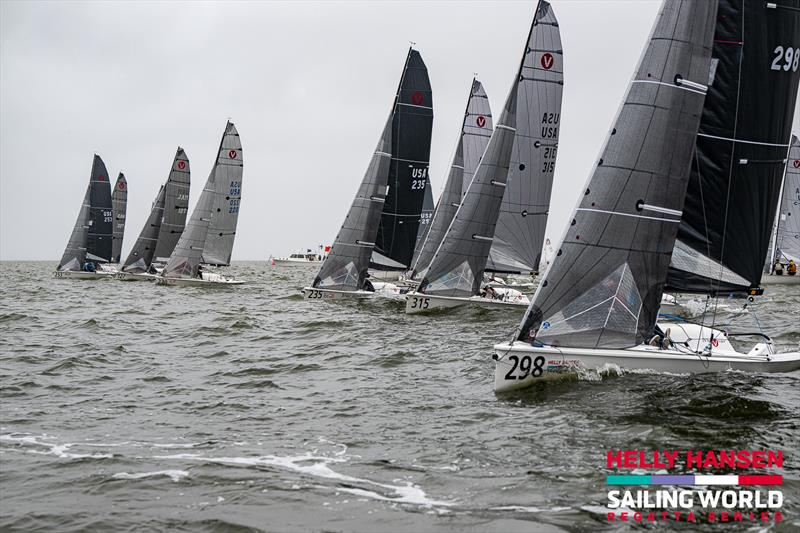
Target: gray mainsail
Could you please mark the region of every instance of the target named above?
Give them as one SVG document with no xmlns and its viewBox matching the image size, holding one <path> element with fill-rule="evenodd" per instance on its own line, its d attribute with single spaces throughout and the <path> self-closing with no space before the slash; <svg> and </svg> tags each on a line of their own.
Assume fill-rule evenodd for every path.
<svg viewBox="0 0 800 533">
<path fill-rule="evenodd" d="M 217 159 L 212 171 L 216 187 L 209 226 L 203 247 L 202 261 L 207 264 L 219 266 L 228 266 L 230 262 L 234 243 L 241 199 L 243 169 L 242 148 L 239 135 L 233 123 L 229 121 L 227 125 L 221 141 Z"/>
<path fill-rule="evenodd" d="M 123 241 L 126 217 L 127 199 L 128 192 L 126 179 L 123 173 L 119 173 L 112 195 L 112 202 L 114 223 L 112 241 L 112 263 L 119 263 L 121 258 L 121 252 Z"/>
<path fill-rule="evenodd" d="M 584 348 L 623 348 L 638 345 L 653 334 L 667 272 L 685 199 L 694 147 L 707 87 L 717 2 L 706 0 L 666 1 L 662 5 L 648 43 L 596 167 L 568 226 L 556 256 L 545 275 L 521 324 L 518 339 L 526 341 L 537 340 L 548 344 Z"/>
<path fill-rule="evenodd" d="M 81 270 L 87 260 L 94 262 L 110 262 L 112 253 L 113 215 L 110 184 L 106 168 L 101 158 L 95 154 L 93 162 L 90 179 L 72 234 L 58 267 L 58 271 L 73 270 Z"/>
<path fill-rule="evenodd" d="M 432 186 L 429 175 L 426 181 L 424 201 L 423 202 L 414 254 L 416 255 L 430 228 L 430 223 L 435 209 L 435 205 L 433 201 Z"/>
<path fill-rule="evenodd" d="M 164 213 L 165 197 L 165 187 L 163 184 L 159 189 L 157 196 L 152 205 L 151 211 L 141 231 L 122 268 L 126 272 L 139 273 L 148 271 L 153 260 Z"/>
<path fill-rule="evenodd" d="M 188 210 L 190 187 L 190 167 L 188 158 L 182 148 L 178 146 L 165 187 L 165 194 L 163 218 L 161 222 L 154 253 L 153 262 L 160 263 L 167 263 L 185 227 Z"/>
<path fill-rule="evenodd" d="M 780 207 L 777 217 L 773 249 L 769 263 L 770 271 L 777 260 L 784 262 L 791 260 L 800 263 L 800 139 L 793 134 L 789 152 Z"/>
<path fill-rule="evenodd" d="M 212 169 L 200 197 L 184 230 L 169 260 L 161 273 L 162 277 L 175 278 L 193 278 L 198 277 L 198 271 L 203 253 L 203 247 L 205 243 L 217 191 L 215 180 L 216 172 Z"/>
<path fill-rule="evenodd" d="M 390 115 L 362 182 L 331 249 L 312 285 L 314 287 L 337 290 L 352 291 L 363 289 L 386 196 L 391 157 L 392 135 L 392 119 Z"/>
<path fill-rule="evenodd" d="M 443 296 L 467 297 L 478 294 L 490 248 L 500 206 L 504 192 L 514 138 L 515 124 L 514 110 L 516 106 L 517 92 L 515 82 L 475 175 L 443 239 L 434 255 L 430 266 L 419 285 L 419 292 Z"/>
<path fill-rule="evenodd" d="M 498 272 L 538 272 L 548 217 L 558 144 L 563 84 L 563 53 L 558 23 L 550 3 L 541 0 L 534 16 L 520 70 L 516 116 L 517 128 L 507 184 L 486 270 Z"/>
<path fill-rule="evenodd" d="M 444 189 L 438 202 L 431 221 L 426 228 L 425 234 L 418 244 L 412 263 L 411 278 L 423 275 L 429 265 L 459 206 L 464 193 L 468 188 L 491 136 L 492 128 L 492 119 L 488 99 L 480 81 L 473 79 L 454 157 Z"/>
</svg>

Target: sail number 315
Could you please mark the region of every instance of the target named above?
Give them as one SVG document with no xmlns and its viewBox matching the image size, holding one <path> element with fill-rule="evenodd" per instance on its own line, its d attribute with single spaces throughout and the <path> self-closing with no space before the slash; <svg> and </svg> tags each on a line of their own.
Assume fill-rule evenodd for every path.
<svg viewBox="0 0 800 533">
<path fill-rule="evenodd" d="M 771 65 L 771 70 L 778 71 L 782 70 L 787 71 L 791 70 L 796 73 L 800 64 L 800 48 L 793 48 L 790 46 L 786 47 L 782 46 L 777 46 L 774 50 L 775 56 Z"/>
</svg>

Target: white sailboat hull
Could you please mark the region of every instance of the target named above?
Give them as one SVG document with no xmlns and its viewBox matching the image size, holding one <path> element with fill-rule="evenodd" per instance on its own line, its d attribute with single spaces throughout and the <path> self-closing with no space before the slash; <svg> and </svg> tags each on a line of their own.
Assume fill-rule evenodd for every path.
<svg viewBox="0 0 800 533">
<path fill-rule="evenodd" d="M 515 309 L 523 310 L 527 308 L 530 302 L 527 298 L 523 296 L 524 300 L 516 301 L 505 301 L 486 298 L 480 296 L 466 297 L 451 297 L 430 295 L 414 292 L 409 292 L 406 296 L 406 314 L 416 314 L 428 312 L 435 310 L 449 309 L 465 305 L 472 305 L 489 308 L 502 309 Z"/>
<path fill-rule="evenodd" d="M 217 275 L 214 279 L 186 278 L 178 278 L 158 277 L 157 282 L 159 285 L 178 286 L 203 287 L 218 287 L 236 285 L 242 285 L 246 281 L 229 279 Z"/>
<path fill-rule="evenodd" d="M 158 275 L 145 273 L 134 273 L 122 271 L 117 271 L 119 272 L 114 273 L 113 278 L 119 281 L 156 281 L 160 278 Z"/>
<path fill-rule="evenodd" d="M 768 275 L 762 276 L 761 285 L 800 285 L 800 275 L 790 275 L 784 274 L 782 275 Z"/>
<path fill-rule="evenodd" d="M 790 372 L 800 369 L 800 352 L 773 354 L 769 344 L 759 343 L 747 354 L 736 352 L 722 331 L 713 329 L 715 346 L 709 355 L 694 353 L 693 348 L 706 346 L 710 341 L 711 328 L 693 324 L 662 324 L 675 332 L 672 338 L 676 343 L 688 342 L 689 347 L 662 349 L 654 346 L 644 345 L 623 349 L 595 349 L 545 346 L 537 347 L 521 342 L 495 344 L 495 366 L 494 387 L 496 392 L 505 392 L 525 388 L 543 380 L 563 378 L 587 370 L 603 371 L 608 369 L 641 370 L 679 374 L 719 372 L 732 370 L 775 373 Z"/>
<path fill-rule="evenodd" d="M 109 279 L 113 277 L 114 273 L 112 272 L 106 272 L 98 271 L 94 272 L 78 271 L 55 271 L 52 276 L 57 279 L 73 279 L 90 280 Z"/>
<path fill-rule="evenodd" d="M 362 299 L 374 297 L 375 293 L 376 292 L 359 290 L 355 291 L 347 291 L 306 287 L 300 291 L 305 300 L 316 301 L 326 301 L 352 299 Z"/>
</svg>

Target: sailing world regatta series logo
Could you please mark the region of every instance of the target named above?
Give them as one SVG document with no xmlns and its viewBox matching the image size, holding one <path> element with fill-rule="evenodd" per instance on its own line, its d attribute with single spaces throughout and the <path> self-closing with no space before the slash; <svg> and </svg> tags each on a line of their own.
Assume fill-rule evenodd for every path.
<svg viewBox="0 0 800 533">
<path fill-rule="evenodd" d="M 643 523 L 669 522 L 737 524 L 748 523 L 765 525 L 784 521 L 781 511 L 783 503 L 782 476 L 773 472 L 783 467 L 783 452 L 773 450 L 607 450 L 604 464 L 609 472 L 606 479 L 608 502 L 607 521 Z"/>
</svg>

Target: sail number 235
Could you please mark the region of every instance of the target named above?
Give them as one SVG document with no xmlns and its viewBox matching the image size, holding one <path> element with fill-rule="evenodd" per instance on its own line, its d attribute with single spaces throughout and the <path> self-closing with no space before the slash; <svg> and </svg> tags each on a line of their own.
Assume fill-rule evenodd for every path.
<svg viewBox="0 0 800 533">
<path fill-rule="evenodd" d="M 777 46 L 774 50 L 775 55 L 771 65 L 771 70 L 780 71 L 780 70 L 787 71 L 791 70 L 796 72 L 800 63 L 800 48 L 794 48 L 790 46 L 786 47 L 782 46 Z"/>
</svg>

